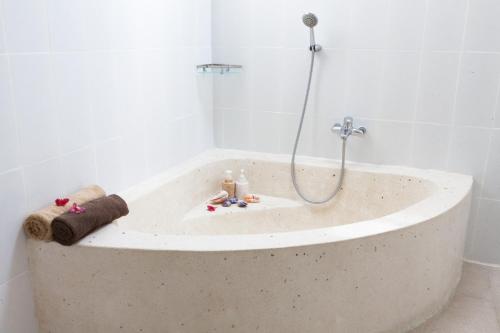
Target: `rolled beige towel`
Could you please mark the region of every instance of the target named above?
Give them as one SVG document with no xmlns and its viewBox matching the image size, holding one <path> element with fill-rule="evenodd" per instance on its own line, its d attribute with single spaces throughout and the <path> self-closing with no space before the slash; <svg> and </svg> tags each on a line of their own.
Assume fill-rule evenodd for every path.
<svg viewBox="0 0 500 333">
<path fill-rule="evenodd" d="M 51 224 L 54 219 L 66 212 L 70 209 L 73 203 L 80 205 L 85 203 L 105 196 L 106 194 L 102 188 L 96 185 L 91 185 L 91 186 L 84 188 L 68 197 L 70 201 L 64 206 L 58 206 L 54 204 L 29 215 L 26 219 L 23 225 L 24 232 L 26 233 L 27 237 L 39 240 L 51 241 L 53 239 L 52 235 Z"/>
</svg>

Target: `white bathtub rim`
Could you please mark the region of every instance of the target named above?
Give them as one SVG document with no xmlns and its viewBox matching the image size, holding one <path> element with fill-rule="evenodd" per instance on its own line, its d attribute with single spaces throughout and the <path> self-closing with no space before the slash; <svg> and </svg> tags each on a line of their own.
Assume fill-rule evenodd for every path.
<svg viewBox="0 0 500 333">
<path fill-rule="evenodd" d="M 397 166 L 376 165 L 359 163 L 348 163 L 348 169 L 378 173 L 387 173 L 429 180 L 438 186 L 436 192 L 429 197 L 407 208 L 379 218 L 339 226 L 284 232 L 256 234 L 200 235 L 174 235 L 149 233 L 128 229 L 118 222 L 104 227 L 80 241 L 75 246 L 158 251 L 175 251 L 208 252 L 258 250 L 285 248 L 322 244 L 363 238 L 403 229 L 431 220 L 451 210 L 470 194 L 472 187 L 472 177 L 464 175 L 434 170 L 426 170 Z M 215 149 L 201 154 L 191 160 L 120 193 L 128 202 L 157 189 L 161 185 L 208 163 L 226 159 L 250 159 L 288 163 L 289 155 L 284 155 Z M 301 164 L 307 165 L 336 167 L 331 159 L 301 157 Z"/>
<path fill-rule="evenodd" d="M 209 163 L 216 162 L 221 160 L 238 159 L 246 159 L 277 162 L 284 163 L 290 163 L 290 156 L 287 154 L 276 154 L 246 151 L 223 149 L 210 149 L 198 155 L 179 165 L 172 167 L 165 171 L 127 189 L 120 193 L 127 201 L 131 201 L 139 197 L 147 194 L 155 190 L 160 186 L 176 178 L 188 173 Z M 346 169 L 356 171 L 367 171 L 373 173 L 383 173 L 422 178 L 423 179 L 437 180 L 444 175 L 456 177 L 465 177 L 472 183 L 472 176 L 432 169 L 420 169 L 396 165 L 388 165 L 364 163 L 346 161 Z M 304 156 L 297 156 L 298 164 L 334 168 L 339 168 L 338 160 L 325 158 Z M 434 176 L 429 177 L 430 173 Z"/>
</svg>

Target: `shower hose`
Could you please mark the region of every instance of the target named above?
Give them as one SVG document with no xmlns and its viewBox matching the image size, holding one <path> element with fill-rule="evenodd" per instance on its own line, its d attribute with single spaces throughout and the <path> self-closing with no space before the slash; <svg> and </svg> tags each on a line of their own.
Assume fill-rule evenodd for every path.
<svg viewBox="0 0 500 333">
<path fill-rule="evenodd" d="M 303 194 L 297 182 L 296 175 L 295 161 L 296 155 L 304 120 L 305 114 L 307 107 L 309 97 L 312 78 L 313 72 L 315 55 L 315 51 L 311 49 L 311 58 L 308 82 L 301 116 L 293 150 L 292 158 L 291 163 L 291 171 L 292 181 L 295 189 L 298 195 L 305 201 L 311 204 L 321 204 L 325 203 L 329 201 L 337 194 L 341 187 L 343 182 L 345 167 L 345 161 L 346 143 L 347 137 L 342 137 L 342 156 L 340 176 L 335 188 L 332 193 L 328 195 L 325 199 L 316 201 L 308 198 Z"/>
</svg>

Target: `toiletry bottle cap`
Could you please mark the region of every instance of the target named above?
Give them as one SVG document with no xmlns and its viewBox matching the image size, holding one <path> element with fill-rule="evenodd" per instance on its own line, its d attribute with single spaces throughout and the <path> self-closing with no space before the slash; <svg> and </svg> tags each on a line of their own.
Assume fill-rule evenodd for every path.
<svg viewBox="0 0 500 333">
<path fill-rule="evenodd" d="M 239 182 L 242 183 L 247 182 L 247 179 L 245 175 L 245 170 L 243 169 L 240 170 Z"/>
<path fill-rule="evenodd" d="M 225 173 L 225 180 L 229 180 L 228 181 L 232 180 L 232 170 L 226 170 Z"/>
</svg>

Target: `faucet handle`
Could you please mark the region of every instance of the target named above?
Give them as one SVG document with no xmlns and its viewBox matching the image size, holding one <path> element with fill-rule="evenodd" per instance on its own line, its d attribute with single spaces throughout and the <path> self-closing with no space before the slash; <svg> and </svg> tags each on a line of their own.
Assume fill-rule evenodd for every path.
<svg viewBox="0 0 500 333">
<path fill-rule="evenodd" d="M 367 131 L 365 127 L 361 127 L 357 128 L 353 128 L 352 131 L 353 134 L 362 135 L 366 134 Z"/>
<path fill-rule="evenodd" d="M 361 127 L 355 128 L 353 126 L 353 118 L 348 116 L 344 118 L 343 123 L 344 124 L 336 123 L 335 123 L 331 129 L 332 132 L 339 132 L 339 134 L 342 139 L 346 139 L 351 135 L 353 134 L 358 135 L 362 135 L 366 134 L 367 131 L 365 127 Z"/>
<path fill-rule="evenodd" d="M 336 123 L 331 127 L 331 131 L 333 132 L 337 132 L 341 130 L 342 129 L 342 125 L 340 123 Z"/>
</svg>

